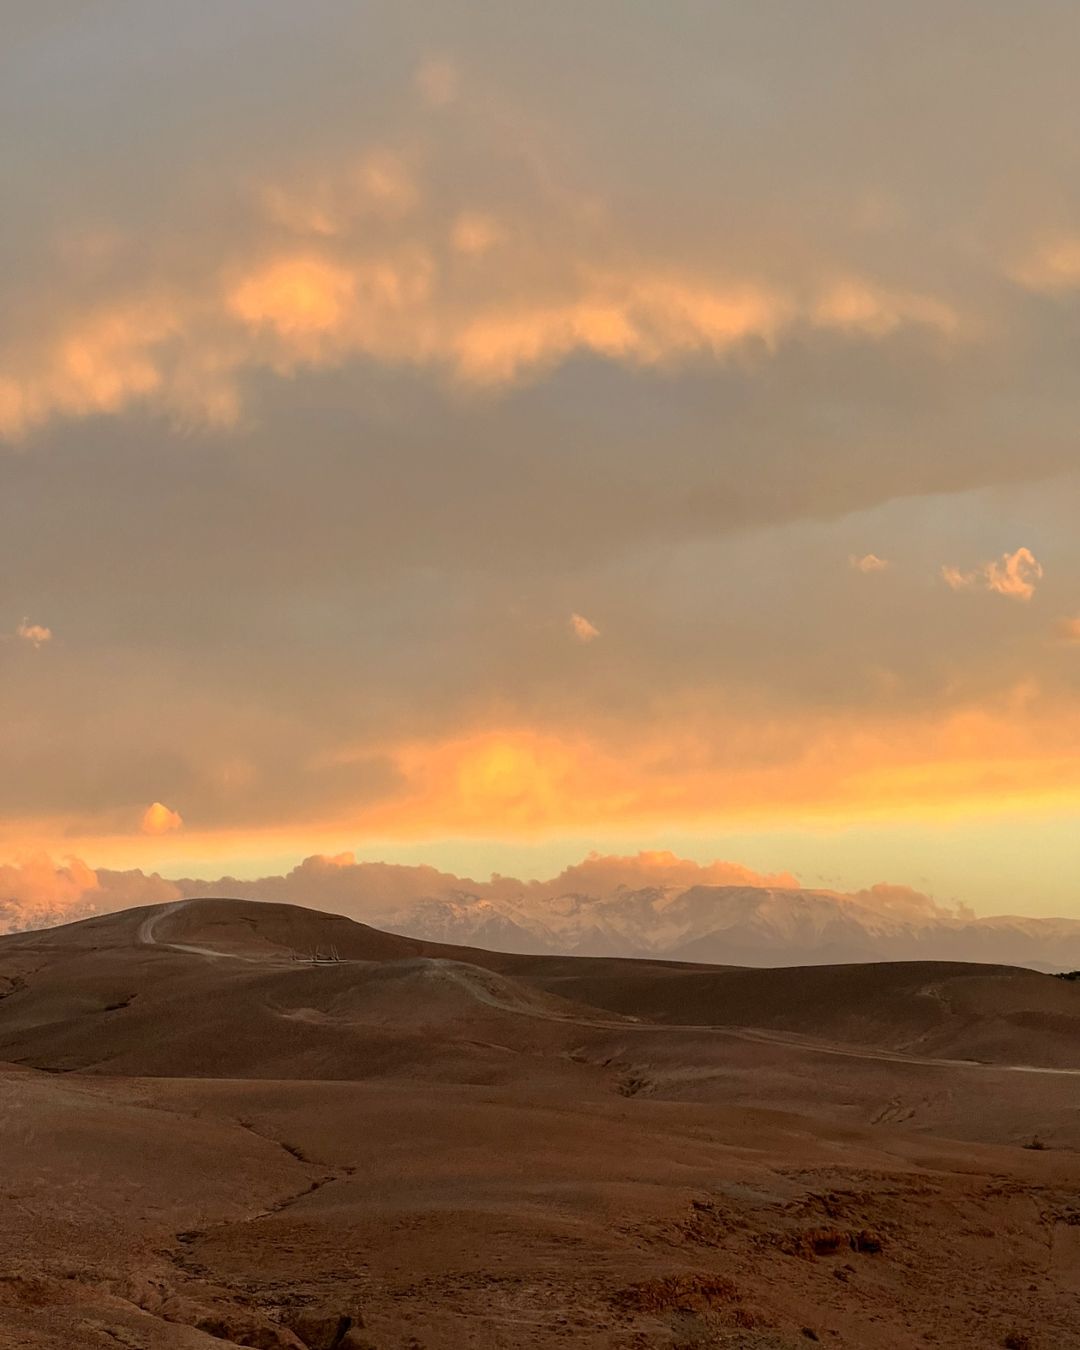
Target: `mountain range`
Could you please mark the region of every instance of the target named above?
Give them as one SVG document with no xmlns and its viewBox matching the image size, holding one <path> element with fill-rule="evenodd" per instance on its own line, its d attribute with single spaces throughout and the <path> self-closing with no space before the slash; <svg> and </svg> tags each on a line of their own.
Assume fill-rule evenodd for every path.
<svg viewBox="0 0 1080 1350">
<path fill-rule="evenodd" d="M 633 956 L 729 965 L 768 966 L 904 960 L 955 960 L 1019 964 L 1048 971 L 1080 966 L 1080 922 L 1007 916 L 980 919 L 960 912 L 904 905 L 887 893 L 850 895 L 795 888 L 699 885 L 687 888 L 654 886 L 599 895 L 572 892 L 541 899 L 528 895 L 494 899 L 460 890 L 450 895 L 422 897 L 405 910 L 378 916 L 380 927 L 427 940 L 538 954 Z"/>
<path fill-rule="evenodd" d="M 28 869 L 0 868 L 0 932 L 39 927 L 141 904 L 218 896 L 296 904 L 332 910 L 390 931 L 428 941 L 539 955 L 625 956 L 731 965 L 770 966 L 897 960 L 954 960 L 1017 964 L 1048 971 L 1080 968 L 1080 920 L 1009 915 L 980 918 L 963 905 L 946 905 L 912 888 L 882 884 L 851 892 L 803 887 L 790 873 L 760 874 L 734 863 L 697 864 L 660 851 L 625 857 L 591 855 L 548 881 L 524 881 L 496 874 L 483 882 L 428 867 L 356 861 L 351 855 L 309 857 L 286 875 L 254 879 L 170 879 L 137 871 L 98 871 L 73 862 L 57 869 L 39 862 Z"/>
</svg>

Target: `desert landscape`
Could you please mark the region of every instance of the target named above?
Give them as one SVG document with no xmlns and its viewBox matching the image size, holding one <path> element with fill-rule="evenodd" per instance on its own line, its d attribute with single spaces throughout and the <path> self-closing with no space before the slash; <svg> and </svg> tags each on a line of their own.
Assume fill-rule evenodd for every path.
<svg viewBox="0 0 1080 1350">
<path fill-rule="evenodd" d="M 0 1350 L 1080 1350 L 1080 0 L 0 0 Z"/>
<path fill-rule="evenodd" d="M 266 1347 L 275 1350 L 454 1350 L 458 1347 L 737 1347 L 782 1350 L 814 1343 L 869 1350 L 930 1346 L 1055 1350 L 1080 1343 L 1080 984 L 1025 969 L 957 963 L 901 963 L 757 970 L 616 959 L 518 956 L 418 942 L 316 911 L 257 901 L 205 899 L 147 907 L 0 939 L 0 1118 L 5 1234 L 0 1300 L 0 1344 L 6 1347 Z"/>
</svg>

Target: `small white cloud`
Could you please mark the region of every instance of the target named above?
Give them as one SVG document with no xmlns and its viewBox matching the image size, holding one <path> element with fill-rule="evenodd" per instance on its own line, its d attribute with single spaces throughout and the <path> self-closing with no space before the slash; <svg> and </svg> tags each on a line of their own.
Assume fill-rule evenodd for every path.
<svg viewBox="0 0 1080 1350">
<path fill-rule="evenodd" d="M 948 565 L 941 567 L 941 576 L 953 590 L 985 589 L 1009 598 L 1029 601 L 1034 594 L 1038 582 L 1044 575 L 1043 567 L 1028 548 L 1022 547 L 1011 554 L 1005 552 L 1000 559 L 983 563 L 967 571 Z"/>
<path fill-rule="evenodd" d="M 141 829 L 143 833 L 153 835 L 161 835 L 181 828 L 183 824 L 182 816 L 176 811 L 159 802 L 154 802 L 146 809 L 141 819 Z"/>
<path fill-rule="evenodd" d="M 575 612 L 570 616 L 569 625 L 574 636 L 582 643 L 590 643 L 599 636 L 599 630 L 593 623 L 583 616 Z"/>
<path fill-rule="evenodd" d="M 890 565 L 889 561 L 881 558 L 873 553 L 868 553 L 860 556 L 853 554 L 849 556 L 849 564 L 853 569 L 865 574 L 887 570 Z"/>
<path fill-rule="evenodd" d="M 51 641 L 53 636 L 51 629 L 45 626 L 30 622 L 28 618 L 24 617 L 16 629 L 16 636 L 37 648 Z"/>
</svg>

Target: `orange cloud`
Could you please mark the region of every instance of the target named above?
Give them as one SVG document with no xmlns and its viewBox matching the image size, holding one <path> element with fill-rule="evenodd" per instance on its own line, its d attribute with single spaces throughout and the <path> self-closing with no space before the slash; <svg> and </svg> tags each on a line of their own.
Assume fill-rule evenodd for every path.
<svg viewBox="0 0 1080 1350">
<path fill-rule="evenodd" d="M 1011 690 L 995 703 L 936 716 L 858 718 L 851 714 L 783 719 L 764 709 L 731 717 L 686 709 L 677 720 L 661 720 L 648 727 L 611 725 L 588 733 L 542 731 L 523 727 L 483 730 L 467 736 L 386 747 L 399 770 L 401 787 L 394 798 L 364 805 L 364 827 L 377 837 L 445 837 L 453 834 L 540 835 L 569 830 L 703 824 L 732 820 L 956 818 L 968 813 L 1025 808 L 1036 804 L 1074 807 L 1080 803 L 1080 713 L 1036 698 L 1026 686 Z"/>
<path fill-rule="evenodd" d="M 860 278 L 848 278 L 826 291 L 819 300 L 814 310 L 814 319 L 821 325 L 828 328 L 860 331 L 878 337 L 886 336 L 905 324 L 915 324 L 935 329 L 945 334 L 953 334 L 960 326 L 959 317 L 950 306 L 930 295 L 908 292 L 899 292 L 876 286 Z"/>
<path fill-rule="evenodd" d="M 25 616 L 15 630 L 17 637 L 37 648 L 51 641 L 54 633 L 48 627 L 30 622 Z"/>
<path fill-rule="evenodd" d="M 377 757 L 389 766 L 385 790 L 353 800 L 345 790 L 318 815 L 298 817 L 284 801 L 278 815 L 255 826 L 184 827 L 184 850 L 200 860 L 319 850 L 333 856 L 365 839 L 392 840 L 564 836 L 589 831 L 613 836 L 659 830 L 725 827 L 735 820 L 747 825 L 919 820 L 948 821 L 1003 812 L 1080 810 L 1080 711 L 1067 696 L 1023 681 L 990 698 L 942 712 L 920 705 L 905 711 L 782 712 L 764 698 L 756 705 L 745 692 L 737 705 L 726 709 L 705 693 L 654 706 L 646 720 L 626 719 L 613 709 L 574 723 L 479 722 L 463 733 L 342 745 L 325 763 L 344 782 L 347 766 Z M 0 848 L 70 848 L 123 866 L 155 864 L 163 832 L 180 827 L 179 813 L 157 802 L 138 834 L 117 814 L 53 819 L 8 817 L 0 823 Z"/>
<path fill-rule="evenodd" d="M 0 438 L 17 439 L 36 426 L 58 415 L 67 417 L 114 413 L 162 391 L 164 383 L 162 344 L 178 330 L 177 317 L 167 304 L 150 299 L 96 307 L 76 317 L 50 340 L 31 345 L 6 370 L 0 353 Z"/>
<path fill-rule="evenodd" d="M 850 555 L 849 564 L 852 568 L 865 574 L 886 570 L 890 565 L 889 561 L 881 558 L 871 552 L 861 556 Z"/>
<path fill-rule="evenodd" d="M 68 857 L 62 862 L 55 861 L 42 851 L 8 863 L 0 863 L 0 932 L 46 927 L 132 906 L 162 903 L 180 896 L 180 888 L 156 875 L 147 876 L 138 871 L 118 872 L 97 871 L 78 857 Z"/>
<path fill-rule="evenodd" d="M 569 623 L 570 628 L 575 637 L 582 643 L 589 643 L 599 636 L 599 629 L 586 618 L 578 613 L 573 613 L 570 618 Z"/>
<path fill-rule="evenodd" d="M 171 809 L 160 802 L 153 802 L 142 815 L 140 827 L 143 833 L 151 835 L 162 835 L 181 828 L 184 823 L 179 813 Z"/>
<path fill-rule="evenodd" d="M 1045 575 L 1042 566 L 1028 548 L 1022 547 L 1011 554 L 1005 552 L 1000 559 L 986 562 L 969 571 L 946 565 L 942 567 L 941 574 L 946 583 L 954 590 L 978 588 L 989 590 L 1007 597 L 1027 601 L 1033 597 L 1038 582 Z"/>
<path fill-rule="evenodd" d="M 704 865 L 684 859 L 667 850 L 643 850 L 634 855 L 614 856 L 592 852 L 580 863 L 572 865 L 549 881 L 529 882 L 529 890 L 537 894 L 555 896 L 576 892 L 594 895 L 607 895 L 622 889 L 639 889 L 651 886 L 687 888 L 693 886 L 758 886 L 799 887 L 800 883 L 794 875 L 786 871 L 764 874 L 736 863 L 718 860 Z"/>
<path fill-rule="evenodd" d="M 422 150 L 374 146 L 317 171 L 305 169 L 254 185 L 254 211 L 238 217 L 232 239 L 215 241 L 208 256 L 180 237 L 156 252 L 162 261 L 152 282 L 125 282 L 123 295 L 79 297 L 79 267 L 58 245 L 57 271 L 71 270 L 74 283 L 61 301 L 39 303 L 28 326 L 0 355 L 0 437 L 16 441 L 55 418 L 119 414 L 139 405 L 184 423 L 233 424 L 243 416 L 241 392 L 246 372 L 263 369 L 286 377 L 304 365 L 332 368 L 358 357 L 424 370 L 477 391 L 533 377 L 581 352 L 632 366 L 667 367 L 698 358 L 725 362 L 742 349 L 762 360 L 801 330 L 825 328 L 853 342 L 877 341 L 906 326 L 954 337 L 974 327 L 937 296 L 896 290 L 860 274 L 823 284 L 814 263 L 799 277 L 773 275 L 776 267 L 715 269 L 711 263 L 673 265 L 659 254 L 641 254 L 595 203 L 559 187 L 547 170 L 537 171 L 536 201 L 514 207 L 500 201 L 498 220 L 480 204 L 424 192 Z M 437 63 L 419 80 L 437 103 L 451 95 L 448 69 Z M 129 234 L 112 244 L 114 269 L 140 254 L 139 240 Z"/>
<path fill-rule="evenodd" d="M 349 270 L 315 256 L 302 256 L 278 260 L 249 275 L 230 292 L 226 301 L 229 312 L 251 327 L 268 326 L 284 337 L 303 337 L 335 331 L 344 322 L 355 291 L 356 279 Z"/>
</svg>

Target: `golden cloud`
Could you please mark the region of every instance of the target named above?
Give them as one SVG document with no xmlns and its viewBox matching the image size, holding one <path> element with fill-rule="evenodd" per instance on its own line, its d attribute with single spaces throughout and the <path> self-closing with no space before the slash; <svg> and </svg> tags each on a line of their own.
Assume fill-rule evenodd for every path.
<svg viewBox="0 0 1080 1350">
<path fill-rule="evenodd" d="M 815 320 L 823 327 L 844 330 L 853 330 L 883 338 L 904 324 L 915 324 L 935 329 L 945 334 L 955 333 L 960 325 L 959 317 L 951 306 L 930 295 L 897 291 L 875 285 L 859 278 L 848 278 L 827 289 L 817 303 L 814 313 Z"/>
<path fill-rule="evenodd" d="M 164 380 L 161 346 L 183 329 L 177 315 L 162 301 L 147 299 L 113 305 L 97 306 L 65 323 L 52 340 L 38 343 L 8 366 L 0 355 L 0 437 L 17 439 L 34 427 L 56 416 L 71 417 L 115 413 L 162 391 Z"/>
<path fill-rule="evenodd" d="M 890 565 L 889 561 L 881 558 L 873 553 L 868 553 L 864 555 L 849 555 L 849 564 L 853 569 L 866 574 L 887 570 Z"/>
<path fill-rule="evenodd" d="M 703 710 L 646 727 L 608 727 L 602 732 L 547 731 L 526 727 L 481 730 L 471 735 L 385 747 L 399 769 L 402 788 L 393 799 L 364 804 L 365 827 L 381 837 L 515 834 L 539 835 L 583 828 L 641 828 L 674 822 L 704 824 L 733 820 L 937 818 L 1044 803 L 1080 805 L 1080 717 L 1072 707 L 1045 707 L 1028 685 L 1019 685 L 993 704 L 966 708 L 949 714 L 873 719 L 852 716 L 783 718 L 764 709 L 729 719 Z"/>
<path fill-rule="evenodd" d="M 178 239 L 161 255 L 157 276 L 110 298 L 79 296 L 80 269 L 58 245 L 56 268 L 73 272 L 64 300 L 34 312 L 34 339 L 15 334 L 8 351 L 0 351 L 0 437 L 15 440 L 53 419 L 115 414 L 140 406 L 182 421 L 227 424 L 241 417 L 244 373 L 264 368 L 286 376 L 305 366 L 334 368 L 360 356 L 393 366 L 412 366 L 477 390 L 533 377 L 581 352 L 637 367 L 665 367 L 692 360 L 724 361 L 743 348 L 765 357 L 800 329 L 831 329 L 853 342 L 880 341 L 905 325 L 955 339 L 965 327 L 954 309 L 939 296 L 889 287 L 866 276 L 784 278 L 688 264 L 679 267 L 633 250 L 599 209 L 551 186 L 536 208 L 547 227 L 538 233 L 534 216 L 502 206 L 497 217 L 483 202 L 427 200 L 417 170 L 420 153 L 377 145 L 330 170 L 304 171 L 255 185 L 253 212 L 238 215 L 230 237 L 219 238 L 205 257 L 194 240 Z M 112 246 L 138 255 L 137 237 Z"/>
<path fill-rule="evenodd" d="M 540 838 L 594 831 L 607 833 L 743 825 L 923 820 L 949 821 L 1002 812 L 1080 809 L 1080 714 L 1073 703 L 1023 681 L 991 700 L 945 713 L 785 715 L 765 705 L 730 712 L 684 701 L 642 723 L 596 719 L 587 728 L 488 723 L 461 734 L 340 748 L 332 763 L 344 766 L 378 752 L 395 766 L 394 784 L 383 795 L 329 805 L 320 818 L 281 818 L 251 829 L 222 826 L 195 832 L 185 829 L 185 847 L 201 859 L 306 850 L 321 843 L 330 856 L 362 837 L 386 841 L 467 837 Z M 157 802 L 146 811 L 141 835 L 120 832 L 111 816 L 94 829 L 93 821 L 8 819 L 0 823 L 0 847 L 70 848 L 126 866 L 156 863 L 161 835 L 181 826 L 180 814 Z"/>
<path fill-rule="evenodd" d="M 967 571 L 948 565 L 942 567 L 940 575 L 953 590 L 985 589 L 1009 598 L 1029 601 L 1034 594 L 1038 582 L 1044 575 L 1043 568 L 1029 548 L 1021 547 L 1011 554 L 1006 551 L 999 560 L 991 560 Z"/>
<path fill-rule="evenodd" d="M 589 643 L 599 636 L 599 630 L 593 623 L 583 616 L 575 612 L 570 616 L 569 625 L 572 633 L 581 643 Z"/>
<path fill-rule="evenodd" d="M 53 637 L 51 629 L 42 625 L 30 622 L 25 616 L 15 630 L 17 637 L 37 648 L 51 641 Z"/>
<path fill-rule="evenodd" d="M 142 816 L 140 828 L 144 834 L 153 835 L 162 835 L 180 829 L 183 824 L 182 815 L 159 802 L 155 801 L 145 811 Z"/>
</svg>

